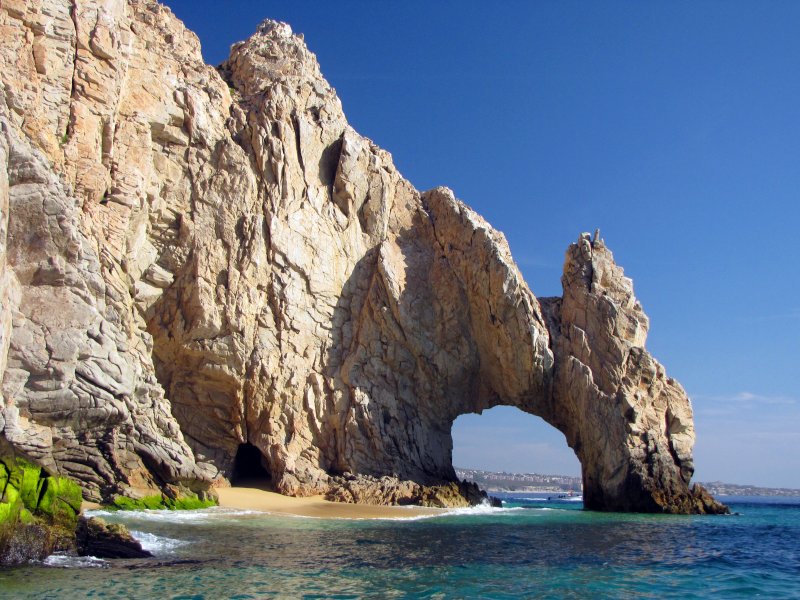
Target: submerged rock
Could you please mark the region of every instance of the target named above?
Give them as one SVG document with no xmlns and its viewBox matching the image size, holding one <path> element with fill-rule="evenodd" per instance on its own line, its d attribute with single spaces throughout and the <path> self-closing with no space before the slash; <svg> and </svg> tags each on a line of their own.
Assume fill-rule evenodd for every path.
<svg viewBox="0 0 800 600">
<path fill-rule="evenodd" d="M 644 349 L 648 320 L 601 238 L 584 235 L 567 250 L 561 299 L 536 299 L 521 276 L 504 237 L 444 187 L 421 193 L 398 173 L 389 154 L 348 126 L 339 100 L 303 41 L 287 24 L 265 21 L 251 38 L 234 46 L 219 72 L 203 63 L 197 38 L 156 1 L 42 0 L 0 6 L 0 78 L 0 439 L 45 469 L 80 481 L 86 499 L 110 501 L 116 496 L 145 497 L 178 488 L 201 496 L 233 475 L 238 446 L 252 443 L 278 492 L 297 495 L 325 494 L 348 501 L 457 503 L 477 501 L 475 491 L 455 482 L 450 431 L 455 417 L 505 403 L 539 416 L 562 431 L 582 463 L 586 506 L 606 510 L 704 512 L 712 505 L 690 491 L 694 434 L 690 402 L 682 389 Z M 357 473 L 355 482 L 334 474 Z"/>
</svg>

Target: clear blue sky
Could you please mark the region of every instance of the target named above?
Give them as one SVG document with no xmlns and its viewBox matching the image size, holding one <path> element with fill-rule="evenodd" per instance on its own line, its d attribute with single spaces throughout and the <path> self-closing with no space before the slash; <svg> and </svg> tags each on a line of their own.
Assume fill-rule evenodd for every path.
<svg viewBox="0 0 800 600">
<path fill-rule="evenodd" d="M 799 235 L 800 155 L 800 2 L 447 2 L 236 2 L 170 0 L 166 2 L 202 39 L 206 61 L 216 65 L 227 57 L 229 45 L 248 36 L 265 17 L 288 21 L 318 57 L 324 74 L 337 90 L 352 126 L 391 152 L 400 171 L 420 190 L 444 184 L 506 234 L 516 259 L 535 295 L 560 295 L 560 274 L 564 250 L 582 232 L 598 228 L 629 276 L 652 322 L 648 348 L 693 397 L 697 431 L 695 479 L 800 487 L 800 297 Z M 559 433 L 535 418 L 524 419 L 501 407 L 480 416 L 461 416 L 454 427 L 456 465 L 496 469 L 577 473 L 578 465 Z"/>
</svg>

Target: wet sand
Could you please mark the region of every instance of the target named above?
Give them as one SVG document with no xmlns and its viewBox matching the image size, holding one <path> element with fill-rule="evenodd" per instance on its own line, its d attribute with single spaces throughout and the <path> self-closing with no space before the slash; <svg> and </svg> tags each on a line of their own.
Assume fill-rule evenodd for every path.
<svg viewBox="0 0 800 600">
<path fill-rule="evenodd" d="M 414 506 L 407 507 L 391 506 L 378 506 L 359 504 L 350 504 L 327 501 L 321 496 L 298 498 L 285 496 L 259 487 L 241 487 L 219 488 L 215 490 L 219 496 L 219 506 L 244 510 L 256 510 L 270 513 L 323 518 L 342 518 L 359 519 L 382 518 L 408 518 L 429 515 L 441 514 L 445 509 L 430 508 Z"/>
</svg>

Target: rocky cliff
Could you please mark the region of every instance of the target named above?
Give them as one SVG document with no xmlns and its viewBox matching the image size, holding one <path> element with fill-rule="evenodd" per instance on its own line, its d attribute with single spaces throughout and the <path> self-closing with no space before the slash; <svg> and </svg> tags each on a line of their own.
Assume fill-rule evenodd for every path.
<svg viewBox="0 0 800 600">
<path fill-rule="evenodd" d="M 690 489 L 694 434 L 690 402 L 682 389 L 644 349 L 648 321 L 603 241 L 584 235 L 567 250 L 561 299 L 537 299 L 527 287 L 502 236 L 445 188 L 419 193 L 397 172 L 389 155 L 348 126 L 335 92 L 322 76 L 315 58 L 288 25 L 266 20 L 217 71 L 202 62 L 198 40 L 164 7 L 152 0 L 1 0 L 0 5 L 0 370 L 2 389 L 0 452 L 18 454 L 80 482 L 89 500 L 185 488 L 199 493 L 232 477 L 241 444 L 256 446 L 277 490 L 287 494 L 402 501 L 404 489 L 453 481 L 451 426 L 457 416 L 505 403 L 541 417 L 562 431 L 582 463 L 587 507 L 610 510 L 700 512 L 720 509 L 698 489 Z"/>
</svg>

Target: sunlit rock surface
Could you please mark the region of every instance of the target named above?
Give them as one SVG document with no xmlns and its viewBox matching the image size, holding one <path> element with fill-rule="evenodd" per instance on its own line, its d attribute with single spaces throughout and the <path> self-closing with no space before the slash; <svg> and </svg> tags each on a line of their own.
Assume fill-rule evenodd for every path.
<svg viewBox="0 0 800 600">
<path fill-rule="evenodd" d="M 528 290 L 503 236 L 443 187 L 420 194 L 395 170 L 390 155 L 349 127 L 335 92 L 322 76 L 314 56 L 286 24 L 265 21 L 217 71 L 202 62 L 198 40 L 168 9 L 151 0 L 5 0 L 0 7 L 0 74 L 0 373 L 3 377 L 0 428 L 4 441 L 49 470 L 78 480 L 91 500 L 177 487 L 200 491 L 228 482 L 240 443 L 253 443 L 279 492 L 297 495 L 324 493 L 343 500 L 400 497 L 389 489 L 369 491 L 370 481 L 397 481 L 398 489 L 446 484 L 453 479 L 451 425 L 458 415 L 506 403 L 540 416 L 563 432 L 582 463 L 587 506 L 600 509 L 687 512 L 716 511 L 715 502 L 690 487 L 694 433 L 690 403 L 683 390 L 643 348 L 648 322 L 626 279 L 601 240 L 584 235 L 567 250 L 562 299 L 538 299 Z"/>
</svg>

